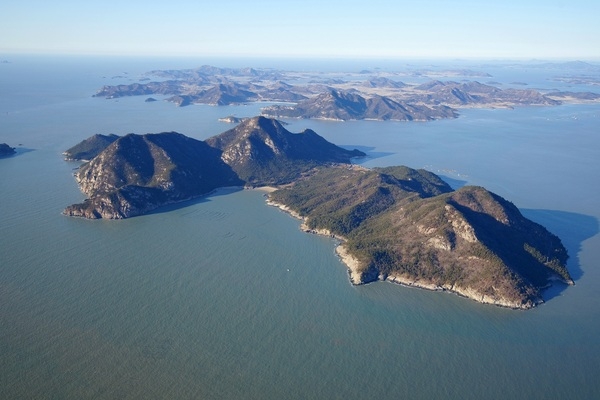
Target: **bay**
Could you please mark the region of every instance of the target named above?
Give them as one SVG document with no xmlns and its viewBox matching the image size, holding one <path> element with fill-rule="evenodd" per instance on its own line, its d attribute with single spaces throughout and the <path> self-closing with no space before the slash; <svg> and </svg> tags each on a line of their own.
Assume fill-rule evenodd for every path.
<svg viewBox="0 0 600 400">
<path fill-rule="evenodd" d="M 0 398 L 301 398 L 561 398 L 588 399 L 600 396 L 596 375 L 600 367 L 598 269 L 600 259 L 598 162 L 600 149 L 598 104 L 507 110 L 463 110 L 459 119 L 426 123 L 287 121 L 292 132 L 310 128 L 334 143 L 366 150 L 370 157 L 360 162 L 369 167 L 401 164 L 426 168 L 441 175 L 456 187 L 467 184 L 482 185 L 514 202 L 522 212 L 560 236 L 570 253 L 569 267 L 576 281 L 575 287 L 555 287 L 546 293 L 546 304 L 525 313 L 484 305 L 453 295 L 413 289 L 386 283 L 352 287 L 345 268 L 335 255 L 333 239 L 302 233 L 297 220 L 265 204 L 263 191 L 226 189 L 204 198 L 164 208 L 152 214 L 121 221 L 89 221 L 61 216 L 64 206 L 83 199 L 71 175 L 78 164 L 63 161 L 60 152 L 94 133 L 143 133 L 175 130 L 201 140 L 232 127 L 216 120 L 227 115 L 252 116 L 259 113 L 260 105 L 221 107 L 197 106 L 178 108 L 167 102 L 146 103 L 139 97 L 109 100 L 90 97 L 100 85 L 130 78 L 109 78 L 123 70 L 131 74 L 166 66 L 166 61 L 52 59 L 22 66 L 31 59 L 18 59 L 0 69 L 0 141 L 18 147 L 18 155 L 0 160 Z M 46 89 L 37 93 L 41 81 Z"/>
</svg>

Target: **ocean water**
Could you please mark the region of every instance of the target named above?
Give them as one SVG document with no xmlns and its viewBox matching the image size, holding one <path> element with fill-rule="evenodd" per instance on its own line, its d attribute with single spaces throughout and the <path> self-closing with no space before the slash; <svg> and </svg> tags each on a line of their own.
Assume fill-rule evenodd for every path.
<svg viewBox="0 0 600 400">
<path fill-rule="evenodd" d="M 18 155 L 0 160 L 0 399 L 132 399 L 137 398 L 352 399 L 375 398 L 523 399 L 550 398 L 588 399 L 600 397 L 600 291 L 600 238 L 599 231 L 600 205 L 600 105 L 570 105 L 509 110 L 464 110 L 458 119 L 424 123 L 289 121 L 293 133 L 309 127 L 334 143 L 368 152 L 364 166 L 406 165 L 435 171 L 455 187 L 467 184 L 482 185 L 515 203 L 526 216 L 540 223 L 559 236 L 570 252 L 569 267 L 577 285 L 570 287 L 559 285 L 545 292 L 546 304 L 525 312 L 483 305 L 456 296 L 381 283 L 352 287 L 345 268 L 334 253 L 334 240 L 301 232 L 298 221 L 265 203 L 262 191 L 226 189 L 204 198 L 168 207 L 151 214 L 122 221 L 92 221 L 63 217 L 63 207 L 83 199 L 71 175 L 78 164 L 62 161 L 61 152 L 92 134 L 177 131 L 202 140 L 232 127 L 216 120 L 221 116 L 256 116 L 261 105 L 223 107 L 195 106 L 179 108 L 167 102 L 144 103 L 142 97 L 107 100 L 90 97 L 101 85 L 128 82 L 144 70 L 218 64 L 213 60 L 150 60 L 7 57 L 12 63 L 0 65 L 0 141 L 18 147 Z M 537 82 L 553 84 L 540 70 Z M 509 84 L 519 72 L 511 69 Z"/>
</svg>

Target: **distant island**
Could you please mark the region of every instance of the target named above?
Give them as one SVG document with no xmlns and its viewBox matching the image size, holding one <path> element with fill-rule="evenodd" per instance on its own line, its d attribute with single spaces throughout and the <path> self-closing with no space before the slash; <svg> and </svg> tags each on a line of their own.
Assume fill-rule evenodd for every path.
<svg viewBox="0 0 600 400">
<path fill-rule="evenodd" d="M 301 118 L 345 121 L 350 120 L 378 120 L 425 121 L 458 117 L 458 109 L 475 107 L 494 108 L 509 108 L 523 106 L 556 106 L 566 102 L 600 102 L 600 95 L 592 92 L 577 93 L 556 91 L 545 93 L 532 89 L 505 89 L 471 80 L 455 81 L 438 80 L 444 77 L 489 78 L 487 73 L 468 70 L 414 70 L 403 73 L 362 71 L 346 80 L 325 75 L 269 69 L 243 68 L 222 68 L 206 65 L 195 69 L 151 71 L 137 83 L 103 86 L 92 96 L 110 99 L 128 96 L 164 95 L 166 100 L 181 107 L 194 104 L 225 105 L 259 102 L 286 103 L 266 106 L 262 109 L 263 115 L 275 118 Z M 403 76 L 412 76 L 437 78 L 421 84 L 408 84 L 399 80 Z M 162 80 L 148 81 L 150 75 Z"/>
<path fill-rule="evenodd" d="M 243 118 L 232 116 L 231 115 L 226 117 L 221 118 L 217 119 L 221 122 L 232 123 L 237 124 L 244 121 L 248 119 L 249 118 Z"/>
<path fill-rule="evenodd" d="M 9 146 L 8 144 L 4 143 L 0 143 L 0 157 L 4 157 L 12 155 L 16 153 L 16 152 L 15 148 Z"/>
<path fill-rule="evenodd" d="M 454 191 L 434 173 L 401 166 L 370 169 L 351 164 L 351 158 L 366 156 L 361 151 L 344 149 L 327 141 L 312 130 L 296 133 L 289 132 L 276 120 L 260 116 L 244 120 L 236 127 L 204 141 L 195 140 L 175 132 L 140 135 L 95 135 L 64 152 L 68 159 L 88 160 L 74 174 L 80 188 L 89 198 L 83 202 L 66 207 L 64 214 L 77 217 L 121 219 L 143 214 L 163 205 L 196 197 L 225 186 L 275 187 L 268 195 L 268 202 L 302 219 L 305 231 L 337 237 L 341 241 L 337 251 L 349 268 L 351 282 L 356 285 L 381 280 L 430 289 L 454 292 L 480 302 L 518 309 L 528 309 L 542 302 L 541 291 L 555 280 L 573 283 L 566 266 L 567 252 L 559 239 L 541 226 L 523 217 L 513 204 L 481 187 L 468 186 Z"/>
</svg>

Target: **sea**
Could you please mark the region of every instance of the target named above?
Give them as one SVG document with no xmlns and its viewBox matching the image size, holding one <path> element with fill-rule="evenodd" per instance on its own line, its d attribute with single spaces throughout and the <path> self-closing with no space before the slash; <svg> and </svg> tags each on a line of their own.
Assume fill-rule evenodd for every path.
<svg viewBox="0 0 600 400">
<path fill-rule="evenodd" d="M 258 115 L 265 104 L 178 107 L 166 101 L 145 102 L 146 96 L 108 99 L 91 97 L 101 86 L 137 82 L 146 70 L 193 68 L 202 65 L 267 67 L 318 72 L 388 71 L 416 66 L 407 60 L 303 60 L 150 58 L 0 55 L 0 141 L 17 148 L 17 155 L 0 159 L 0 399 L 600 399 L 600 103 L 506 109 L 464 109 L 456 119 L 427 122 L 285 120 L 292 133 L 309 128 L 339 146 L 364 150 L 369 156 L 356 162 L 368 167 L 402 165 L 434 171 L 454 187 L 481 185 L 514 203 L 525 216 L 541 224 L 560 237 L 569 253 L 568 266 L 576 285 L 557 284 L 544 292 L 545 304 L 525 312 L 481 304 L 449 293 L 428 291 L 382 282 L 352 287 L 345 265 L 335 255 L 335 239 L 302 232 L 296 219 L 265 203 L 264 191 L 227 188 L 198 199 L 159 209 L 148 215 L 118 221 L 74 219 L 60 214 L 67 205 L 84 200 L 72 175 L 80 164 L 63 160 L 62 152 L 93 134 L 118 134 L 175 131 L 203 140 L 233 127 L 217 120 L 228 115 L 247 117 Z M 600 87 L 556 81 L 553 77 L 583 74 L 567 65 L 536 67 L 526 64 L 488 64 L 478 67 L 493 76 L 475 79 L 507 87 L 600 92 Z M 421 75 L 397 77 L 410 84 L 427 79 Z M 444 68 L 440 62 L 422 61 L 423 68 Z"/>
</svg>

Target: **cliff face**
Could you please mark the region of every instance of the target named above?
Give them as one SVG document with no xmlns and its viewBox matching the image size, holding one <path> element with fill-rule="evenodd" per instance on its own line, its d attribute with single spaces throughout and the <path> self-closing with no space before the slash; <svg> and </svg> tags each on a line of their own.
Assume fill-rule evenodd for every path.
<svg viewBox="0 0 600 400">
<path fill-rule="evenodd" d="M 351 274 L 353 283 L 360 284 L 379 279 L 436 290 L 449 290 L 479 301 L 514 308 L 531 308 L 542 301 L 540 291 L 556 278 L 573 283 L 566 268 L 567 253 L 560 240 L 541 226 L 523 217 L 513 204 L 481 187 L 465 187 L 453 192 L 447 185 L 437 182 L 436 175 L 403 167 L 394 167 L 375 171 L 355 169 L 333 169 L 321 171 L 286 188 L 271 194 L 271 201 L 284 205 L 305 219 L 305 224 L 310 230 L 327 232 L 345 237 L 344 253 L 356 261 Z"/>
</svg>

